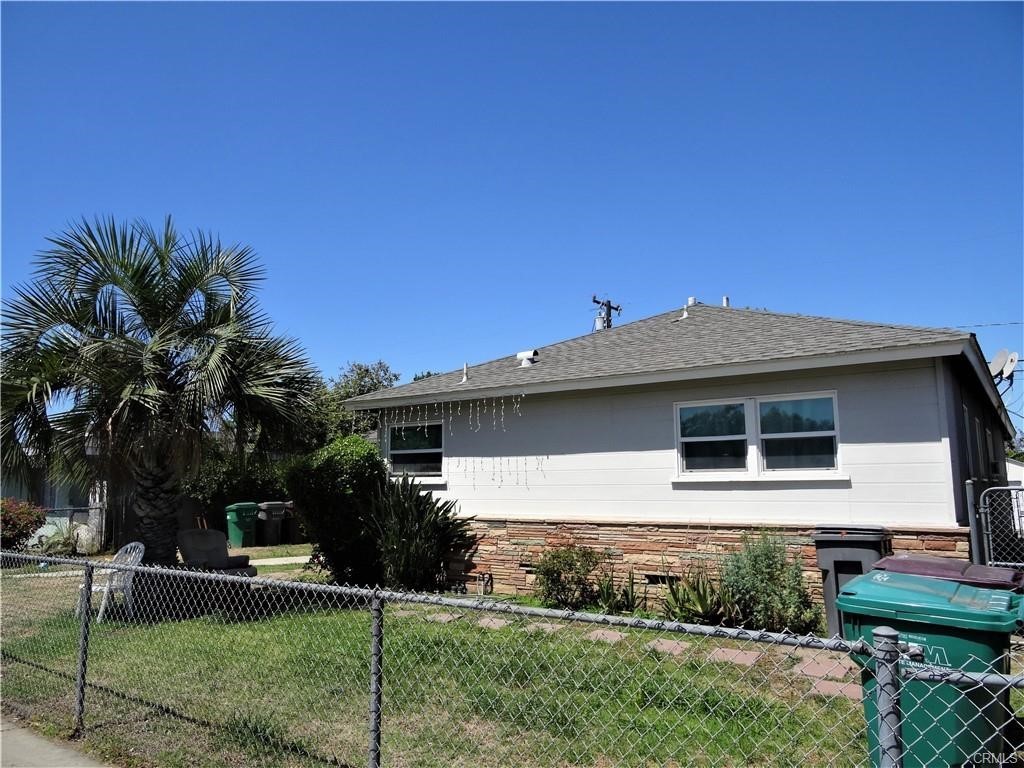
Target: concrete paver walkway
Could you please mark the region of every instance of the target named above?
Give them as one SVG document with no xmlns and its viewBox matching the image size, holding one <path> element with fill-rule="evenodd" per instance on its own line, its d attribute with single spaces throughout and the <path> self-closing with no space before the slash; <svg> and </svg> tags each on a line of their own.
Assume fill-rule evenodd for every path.
<svg viewBox="0 0 1024 768">
<path fill-rule="evenodd" d="M 80 753 L 70 744 L 51 741 L 26 728 L 19 726 L 6 717 L 0 716 L 0 767 L 5 768 L 105 768 L 104 765 Z"/>
</svg>

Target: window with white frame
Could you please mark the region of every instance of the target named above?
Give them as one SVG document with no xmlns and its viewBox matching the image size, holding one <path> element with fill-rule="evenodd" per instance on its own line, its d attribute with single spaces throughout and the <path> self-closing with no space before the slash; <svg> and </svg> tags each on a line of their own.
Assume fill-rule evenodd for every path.
<svg viewBox="0 0 1024 768">
<path fill-rule="evenodd" d="M 709 403 L 680 406 L 678 412 L 681 465 L 682 471 L 727 470 L 746 469 L 747 445 L 747 433 L 745 407 L 743 401 L 733 402 Z"/>
<path fill-rule="evenodd" d="M 681 473 L 701 473 L 719 471 L 746 472 L 752 477 L 762 472 L 833 470 L 838 469 L 838 433 L 836 419 L 836 399 L 834 393 L 814 393 L 676 404 L 679 448 L 679 468 Z"/>
<path fill-rule="evenodd" d="M 392 474 L 403 474 L 436 476 L 442 473 L 443 447 L 443 431 L 441 423 L 394 425 L 390 427 L 388 439 L 388 459 Z"/>
<path fill-rule="evenodd" d="M 788 397 L 784 399 L 758 399 L 761 459 L 763 468 L 769 470 L 836 469 L 837 465 L 837 435 L 835 419 L 835 401 L 832 395 L 808 397 Z"/>
</svg>

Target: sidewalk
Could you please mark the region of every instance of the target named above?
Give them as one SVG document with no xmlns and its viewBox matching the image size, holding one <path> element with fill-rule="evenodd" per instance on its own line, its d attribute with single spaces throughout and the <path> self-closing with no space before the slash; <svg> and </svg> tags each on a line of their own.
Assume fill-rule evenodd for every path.
<svg viewBox="0 0 1024 768">
<path fill-rule="evenodd" d="M 0 715 L 0 767 L 5 768 L 106 768 L 103 764 L 81 754 L 68 742 L 61 743 L 49 740 L 24 727 L 19 726 L 6 717 Z"/>
<path fill-rule="evenodd" d="M 293 564 L 306 564 L 310 559 L 309 555 L 297 556 L 256 559 L 250 561 L 250 565 L 257 566 L 267 566 Z"/>
</svg>

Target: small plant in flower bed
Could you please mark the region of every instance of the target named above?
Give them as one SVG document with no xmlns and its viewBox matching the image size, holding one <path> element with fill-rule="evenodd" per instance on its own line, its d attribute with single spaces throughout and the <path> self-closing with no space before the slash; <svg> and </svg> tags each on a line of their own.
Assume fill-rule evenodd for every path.
<svg viewBox="0 0 1024 768">
<path fill-rule="evenodd" d="M 78 555 L 78 525 L 70 521 L 59 521 L 54 524 L 52 532 L 48 535 L 40 538 L 39 546 L 44 553 L 48 555 L 67 557 Z"/>
<path fill-rule="evenodd" d="M 668 620 L 716 626 L 725 625 L 731 626 L 739 623 L 740 615 L 736 602 L 727 586 L 715 582 L 704 566 L 694 565 L 681 577 L 674 577 L 666 572 L 667 593 L 664 600 L 663 614 Z"/>
<path fill-rule="evenodd" d="M 24 548 L 30 538 L 46 521 L 46 514 L 44 509 L 30 502 L 18 500 L 13 498 L 1 498 L 0 503 L 0 546 L 6 550 L 15 550 Z"/>
<path fill-rule="evenodd" d="M 647 587 L 645 583 L 642 592 L 637 592 L 635 574 L 632 568 L 628 571 L 628 578 L 621 590 L 616 587 L 612 567 L 597 582 L 597 605 L 602 613 L 611 614 L 616 613 L 633 614 L 647 612 Z"/>
<path fill-rule="evenodd" d="M 591 578 L 594 571 L 605 557 L 599 551 L 575 545 L 569 545 L 551 549 L 545 552 L 535 564 L 536 582 L 536 592 L 545 606 L 574 610 L 594 603 L 596 598 L 594 583 Z"/>
</svg>

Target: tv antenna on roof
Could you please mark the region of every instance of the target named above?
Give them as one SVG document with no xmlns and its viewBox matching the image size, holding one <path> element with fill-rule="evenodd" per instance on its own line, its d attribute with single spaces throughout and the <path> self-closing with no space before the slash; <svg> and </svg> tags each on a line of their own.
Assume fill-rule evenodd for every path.
<svg viewBox="0 0 1024 768">
<path fill-rule="evenodd" d="M 1008 380 L 1012 380 L 1015 368 L 1019 360 L 1019 353 L 1014 352 L 1009 354 L 1009 355 L 1002 371 L 1002 378 Z"/>
<path fill-rule="evenodd" d="M 613 305 L 610 299 L 600 300 L 594 294 L 592 298 L 593 303 L 601 306 L 601 311 L 595 319 L 594 327 L 594 331 L 598 331 L 612 328 L 611 311 L 615 310 L 619 316 L 622 310 L 621 306 Z"/>
<path fill-rule="evenodd" d="M 1009 350 L 1004 348 L 999 350 L 989 364 L 990 375 L 996 378 L 1002 378 L 1002 372 L 1008 360 Z"/>
</svg>

